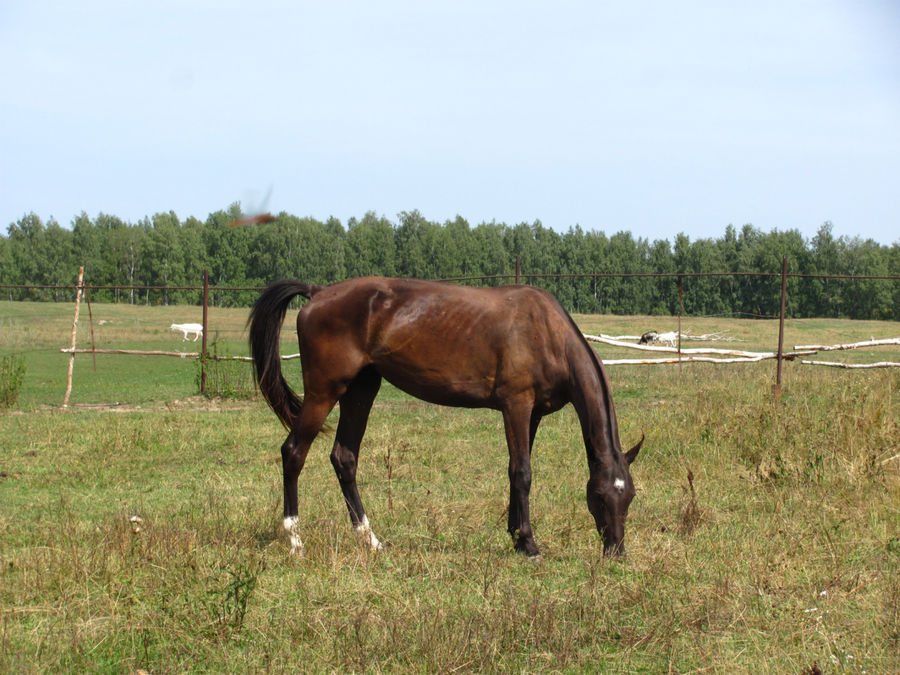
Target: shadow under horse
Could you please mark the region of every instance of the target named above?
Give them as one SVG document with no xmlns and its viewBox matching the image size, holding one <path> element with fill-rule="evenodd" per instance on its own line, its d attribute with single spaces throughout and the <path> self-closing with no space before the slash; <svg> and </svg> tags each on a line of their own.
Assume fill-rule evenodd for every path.
<svg viewBox="0 0 900 675">
<path fill-rule="evenodd" d="M 530 286 L 473 288 L 417 279 L 356 278 L 325 287 L 286 279 L 269 285 L 254 305 L 249 320 L 250 347 L 259 390 L 290 433 L 281 448 L 284 486 L 284 523 L 294 554 L 303 552 L 298 525 L 298 478 L 312 443 L 336 403 L 340 413 L 331 459 L 356 533 L 373 551 L 382 548 L 367 518 L 356 484 L 357 460 L 369 414 L 383 378 L 405 392 L 426 401 L 447 406 L 496 409 L 502 413 L 509 454 L 510 489 L 508 527 L 516 551 L 536 559 L 541 555 L 533 535 L 529 512 L 532 446 L 541 418 L 572 402 L 580 421 L 588 460 L 587 504 L 603 540 L 605 554 L 623 554 L 626 513 L 636 491 L 628 468 L 639 452 L 644 437 L 627 453 L 622 453 L 609 380 L 599 358 L 559 302 L 547 292 Z M 311 300 L 299 311 L 297 323 L 304 389 L 302 401 L 283 378 L 279 353 L 279 334 L 289 303 L 299 295 Z"/>
</svg>

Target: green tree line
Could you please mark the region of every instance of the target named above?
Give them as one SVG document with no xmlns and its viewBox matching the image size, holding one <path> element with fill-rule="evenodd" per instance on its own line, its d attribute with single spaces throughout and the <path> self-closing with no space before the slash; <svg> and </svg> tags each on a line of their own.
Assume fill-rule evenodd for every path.
<svg viewBox="0 0 900 675">
<path fill-rule="evenodd" d="M 91 300 L 151 304 L 200 303 L 199 291 L 180 288 L 200 286 L 204 269 L 210 270 L 211 303 L 217 306 L 247 306 L 258 296 L 256 290 L 226 291 L 214 287 L 258 287 L 280 278 L 296 278 L 315 283 L 330 283 L 355 276 L 376 275 L 442 279 L 514 274 L 517 256 L 526 282 L 548 288 L 570 312 L 671 315 L 679 309 L 678 283 L 674 277 L 616 277 L 588 276 L 537 278 L 528 275 L 557 274 L 566 275 L 729 273 L 733 275 L 682 279 L 682 300 L 686 315 L 777 315 L 780 303 L 780 277 L 750 276 L 746 273 L 780 273 L 782 256 L 788 256 L 790 273 L 812 275 L 900 276 L 900 242 L 889 246 L 856 237 L 834 237 L 830 222 L 822 225 L 815 236 L 806 241 L 797 230 L 763 232 L 749 224 L 738 229 L 729 225 L 718 239 L 691 239 L 681 232 L 673 241 L 636 238 L 627 232 L 586 231 L 576 226 L 561 234 L 537 222 L 512 225 L 493 222 L 472 226 L 461 217 L 441 223 L 429 221 L 418 211 L 400 213 L 395 222 L 370 212 L 345 224 L 334 218 L 323 221 L 281 213 L 270 223 L 233 227 L 228 224 L 242 216 L 239 203 L 200 220 L 191 216 L 182 222 L 173 212 L 156 214 L 133 224 L 103 213 L 92 219 L 82 212 L 67 228 L 52 220 L 45 223 L 33 213 L 8 226 L 6 236 L 0 235 L 0 281 L 5 299 L 72 300 L 68 290 L 11 288 L 16 285 L 73 286 L 79 265 L 85 267 L 85 284 L 120 288 L 91 290 Z M 848 280 L 802 277 L 789 279 L 787 313 L 793 317 L 835 317 L 900 320 L 900 283 L 896 280 Z M 510 283 L 509 278 L 469 283 Z"/>
</svg>

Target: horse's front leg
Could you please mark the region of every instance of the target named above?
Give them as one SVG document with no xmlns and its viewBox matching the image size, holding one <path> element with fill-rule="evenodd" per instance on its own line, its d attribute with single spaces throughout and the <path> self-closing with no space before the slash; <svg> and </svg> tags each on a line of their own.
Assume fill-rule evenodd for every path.
<svg viewBox="0 0 900 675">
<path fill-rule="evenodd" d="M 509 455 L 509 465 L 508 472 L 510 484 L 510 495 L 508 525 L 508 530 L 513 539 L 515 550 L 526 555 L 533 560 L 540 560 L 540 552 L 534 540 L 529 511 L 529 499 L 531 483 L 531 467 L 530 462 L 531 448 L 536 424 L 532 419 L 530 405 L 504 410 L 504 419 Z"/>
</svg>

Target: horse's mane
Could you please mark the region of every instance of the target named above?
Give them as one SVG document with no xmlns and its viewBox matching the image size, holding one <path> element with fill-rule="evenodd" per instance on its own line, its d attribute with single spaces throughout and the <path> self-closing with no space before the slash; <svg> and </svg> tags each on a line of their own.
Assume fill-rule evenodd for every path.
<svg viewBox="0 0 900 675">
<path fill-rule="evenodd" d="M 596 351 L 592 348 L 583 333 L 566 310 L 556 301 L 558 308 L 562 311 L 583 347 L 587 350 L 596 370 L 599 382 L 601 388 L 609 422 L 607 426 L 611 451 L 616 455 L 621 455 L 621 449 L 619 443 L 619 439 L 617 419 L 614 407 L 612 393 L 609 382 Z"/>
</svg>

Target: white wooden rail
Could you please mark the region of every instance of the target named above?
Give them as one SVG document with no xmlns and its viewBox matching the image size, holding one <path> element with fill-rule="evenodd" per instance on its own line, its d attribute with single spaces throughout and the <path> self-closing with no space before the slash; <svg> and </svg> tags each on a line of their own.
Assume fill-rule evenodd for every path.
<svg viewBox="0 0 900 675">
<path fill-rule="evenodd" d="M 639 336 L 613 336 L 584 334 L 586 341 L 649 352 L 679 354 L 675 357 L 636 359 L 603 359 L 604 365 L 648 365 L 693 362 L 703 362 L 721 364 L 748 363 L 777 358 L 777 352 L 757 352 L 729 349 L 705 348 L 683 348 L 679 351 L 676 347 L 657 346 L 632 342 Z M 799 356 L 809 356 L 820 352 L 846 350 L 871 347 L 900 345 L 900 337 L 896 338 L 872 339 L 860 342 L 834 345 L 799 345 L 794 347 L 794 351 L 782 353 L 782 358 L 792 360 Z M 801 364 L 857 369 L 887 368 L 900 367 L 898 362 L 886 361 L 864 364 L 855 364 L 801 359 Z M 709 336 L 699 336 L 691 339 L 711 338 Z M 687 337 L 682 334 L 682 340 Z"/>
</svg>

